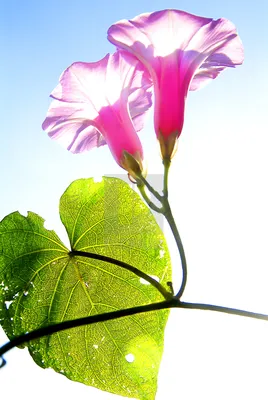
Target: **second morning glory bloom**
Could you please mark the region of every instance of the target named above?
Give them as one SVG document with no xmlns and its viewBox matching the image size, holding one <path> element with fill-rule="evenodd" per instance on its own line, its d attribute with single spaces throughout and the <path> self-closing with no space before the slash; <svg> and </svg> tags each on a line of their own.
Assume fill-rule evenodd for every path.
<svg viewBox="0 0 268 400">
<path fill-rule="evenodd" d="M 103 145 L 107 143 L 117 163 L 126 170 L 134 177 L 136 173 L 142 172 L 143 150 L 140 140 L 136 132 L 142 129 L 144 114 L 151 105 L 151 80 L 148 73 L 136 57 L 126 52 L 117 52 L 112 55 L 107 54 L 101 61 L 89 63 L 76 62 L 64 71 L 60 78 L 60 82 L 51 94 L 53 100 L 50 106 L 45 120 L 42 126 L 51 138 L 57 140 L 72 153 L 80 153 Z"/>
<path fill-rule="evenodd" d="M 111 26 L 108 31 L 108 40 L 114 44 L 120 49 L 127 50 L 138 58 L 147 68 L 152 78 L 154 86 L 155 100 L 154 122 L 156 134 L 160 142 L 163 159 L 170 159 L 177 139 L 181 133 L 184 121 L 185 100 L 189 90 L 197 90 L 216 77 L 227 67 L 233 67 L 243 62 L 243 48 L 234 25 L 228 20 L 221 18 L 217 20 L 197 16 L 178 10 L 164 10 L 157 12 L 142 14 L 131 20 L 122 20 Z"/>
</svg>

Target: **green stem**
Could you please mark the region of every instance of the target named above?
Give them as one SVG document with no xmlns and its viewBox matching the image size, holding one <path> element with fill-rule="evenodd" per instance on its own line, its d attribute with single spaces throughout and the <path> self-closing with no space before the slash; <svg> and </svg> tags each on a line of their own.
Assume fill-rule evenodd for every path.
<svg viewBox="0 0 268 400">
<path fill-rule="evenodd" d="M 0 348 L 0 357 L 2 360 L 0 367 L 3 367 L 6 363 L 3 357 L 4 354 L 13 348 L 29 342 L 33 340 L 59 332 L 68 329 L 100 322 L 103 322 L 129 316 L 135 315 L 141 313 L 155 311 L 170 308 L 177 308 L 192 309 L 212 311 L 235 315 L 268 321 L 268 315 L 257 313 L 226 307 L 200 303 L 181 302 L 176 296 L 170 299 L 162 302 L 145 305 L 101 314 L 58 323 L 35 330 L 17 337 L 7 343 Z"/>
<path fill-rule="evenodd" d="M 98 254 L 87 252 L 73 250 L 68 254 L 71 256 L 79 256 L 88 258 L 95 259 L 114 264 L 128 270 L 129 271 L 133 273 L 142 278 L 148 282 L 158 290 L 166 300 L 170 299 L 173 295 L 165 289 L 159 282 L 150 276 L 145 273 L 141 271 L 137 268 L 130 265 L 122 261 L 113 258 Z"/>
<path fill-rule="evenodd" d="M 185 254 L 182 242 L 175 222 L 171 209 L 168 199 L 168 178 L 169 170 L 171 163 L 171 159 L 163 159 L 164 170 L 163 189 L 163 197 L 162 201 L 163 209 L 163 214 L 168 222 L 176 242 L 177 246 L 180 256 L 182 268 L 182 279 L 181 286 L 176 296 L 179 300 L 181 298 L 184 292 L 186 286 L 187 278 L 187 266 Z"/>
<path fill-rule="evenodd" d="M 163 197 L 162 195 L 155 190 L 143 176 L 140 176 L 139 179 L 155 197 L 156 199 L 162 203 Z"/>
<path fill-rule="evenodd" d="M 169 159 L 164 159 L 163 162 L 164 167 L 163 190 L 163 197 L 149 185 L 145 178 L 141 177 L 139 181 L 143 182 L 137 185 L 145 201 L 151 209 L 159 213 L 162 213 L 166 219 L 170 227 L 177 245 L 180 256 L 182 268 L 182 280 L 180 288 L 176 296 L 179 300 L 181 298 L 184 292 L 186 286 L 187 280 L 187 265 L 186 258 L 182 242 L 174 219 L 168 199 L 168 178 L 169 170 L 171 162 Z M 156 206 L 148 197 L 145 191 L 145 185 L 148 189 L 156 198 L 162 204 L 161 208 Z"/>
<path fill-rule="evenodd" d="M 82 318 L 71 320 L 53 324 L 45 327 L 40 328 L 28 333 L 19 336 L 13 339 L 4 345 L 0 349 L 0 358 L 2 358 L 2 363 L 1 367 L 5 365 L 5 361 L 2 356 L 7 352 L 13 348 L 29 342 L 32 340 L 37 339 L 59 332 L 69 329 L 73 328 L 92 324 L 100 322 L 105 322 L 110 320 L 114 320 L 122 317 L 131 316 L 139 313 L 151 311 L 160 310 L 165 308 L 169 308 L 174 301 L 175 300 L 171 299 L 159 303 L 155 303 L 147 305 L 139 306 L 127 309 L 119 310 L 101 314 L 89 316 Z"/>
<path fill-rule="evenodd" d="M 219 312 L 227 314 L 241 316 L 256 319 L 268 321 L 268 315 L 260 313 L 256 313 L 239 309 L 226 307 L 201 303 L 180 302 L 179 308 L 189 309 L 202 310 L 210 311 Z"/>
<path fill-rule="evenodd" d="M 145 190 L 145 186 L 143 183 L 142 185 L 138 185 L 138 188 L 143 198 L 150 208 L 155 211 L 159 213 L 162 213 L 162 208 L 159 207 L 154 204 L 149 198 Z"/>
<path fill-rule="evenodd" d="M 187 265 L 186 258 L 183 245 L 174 218 L 167 198 L 164 199 L 163 206 L 164 210 L 163 214 L 165 217 L 170 227 L 177 245 L 178 250 L 180 255 L 182 270 L 182 280 L 180 288 L 176 296 L 179 300 L 181 298 L 184 292 L 186 286 L 187 280 Z"/>
<path fill-rule="evenodd" d="M 168 177 L 169 169 L 171 164 L 171 160 L 169 159 L 165 159 L 163 160 L 164 170 L 163 188 L 163 194 L 166 199 L 168 198 Z"/>
</svg>

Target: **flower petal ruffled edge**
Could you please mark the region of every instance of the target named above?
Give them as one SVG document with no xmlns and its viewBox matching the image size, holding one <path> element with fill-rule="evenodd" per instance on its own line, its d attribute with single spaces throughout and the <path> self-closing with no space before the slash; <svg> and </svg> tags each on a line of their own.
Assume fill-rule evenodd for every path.
<svg viewBox="0 0 268 400">
<path fill-rule="evenodd" d="M 48 111 L 47 116 L 42 125 L 43 130 L 47 131 L 50 138 L 59 142 L 64 147 L 73 153 L 81 153 L 89 150 L 95 147 L 99 147 L 107 143 L 105 139 L 95 127 L 92 121 L 84 118 L 83 107 L 81 110 L 81 115 L 79 115 L 79 110 L 77 110 L 77 104 L 75 103 L 68 104 L 68 103 L 56 100 L 53 100 Z"/>
</svg>

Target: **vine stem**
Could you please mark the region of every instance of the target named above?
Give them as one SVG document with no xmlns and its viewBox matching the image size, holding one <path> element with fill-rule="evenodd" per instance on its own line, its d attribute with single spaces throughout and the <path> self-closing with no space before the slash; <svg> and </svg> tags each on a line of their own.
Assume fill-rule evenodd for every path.
<svg viewBox="0 0 268 400">
<path fill-rule="evenodd" d="M 143 198 L 150 208 L 156 212 L 161 213 L 162 213 L 162 208 L 159 207 L 154 204 L 149 198 L 145 190 L 145 185 L 143 184 L 139 185 L 138 186 L 139 190 Z"/>
<path fill-rule="evenodd" d="M 146 203 L 155 211 L 162 214 L 166 219 L 169 225 L 173 235 L 180 255 L 182 270 L 182 279 L 180 288 L 176 296 L 179 300 L 181 298 L 184 292 L 186 286 L 187 280 L 187 265 L 185 253 L 181 238 L 174 219 L 169 202 L 168 197 L 168 178 L 169 170 L 171 163 L 170 159 L 164 159 L 163 162 L 164 167 L 163 188 L 163 197 L 158 192 L 154 190 L 144 177 L 141 178 L 142 184 L 138 186 L 140 192 Z M 160 208 L 154 205 L 148 197 L 145 191 L 145 185 L 150 192 L 151 192 L 162 205 L 162 207 Z"/>
<path fill-rule="evenodd" d="M 187 265 L 185 253 L 181 238 L 174 219 L 168 200 L 169 199 L 167 197 L 163 203 L 163 207 L 164 209 L 163 214 L 165 217 L 169 225 L 174 237 L 180 256 L 182 269 L 182 279 L 180 288 L 176 296 L 179 300 L 181 298 L 184 292 L 186 286 L 187 280 Z"/>
<path fill-rule="evenodd" d="M 37 329 L 33 331 L 19 336 L 13 339 L 1 347 L 0 348 L 0 357 L 2 360 L 1 368 L 7 363 L 3 357 L 4 354 L 13 348 L 29 342 L 64 330 L 86 325 L 107 321 L 138 314 L 171 308 L 178 308 L 204 310 L 224 313 L 268 321 L 268 315 L 246 311 L 239 309 L 232 308 L 221 306 L 199 303 L 181 302 L 176 296 L 171 299 L 156 303 L 145 305 L 135 307 L 86 317 L 57 323 Z"/>
<path fill-rule="evenodd" d="M 171 160 L 169 159 L 163 159 L 164 170 L 163 189 L 163 202 L 162 200 L 163 208 L 163 213 L 169 225 L 175 239 L 180 256 L 182 269 L 182 279 L 180 288 L 176 296 L 179 300 L 181 298 L 184 292 L 186 286 L 187 280 L 187 265 L 185 253 L 181 238 L 174 219 L 169 202 L 168 197 L 168 179 L 169 169 L 171 164 Z"/>
<path fill-rule="evenodd" d="M 163 198 L 164 197 L 154 189 L 145 178 L 141 175 L 139 178 L 139 180 L 141 183 L 142 184 L 138 185 L 139 187 L 146 186 L 148 190 L 152 193 L 157 200 L 162 203 Z"/>
</svg>

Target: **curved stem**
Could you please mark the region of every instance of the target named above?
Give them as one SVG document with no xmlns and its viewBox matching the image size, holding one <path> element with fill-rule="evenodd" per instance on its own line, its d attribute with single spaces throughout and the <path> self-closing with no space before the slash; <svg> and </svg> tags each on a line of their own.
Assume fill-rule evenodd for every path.
<svg viewBox="0 0 268 400">
<path fill-rule="evenodd" d="M 161 208 L 157 206 L 151 201 L 146 193 L 145 189 L 145 185 L 143 183 L 142 185 L 138 185 L 138 188 L 143 198 L 150 208 L 155 211 L 159 213 L 162 213 L 162 208 Z"/>
<path fill-rule="evenodd" d="M 147 188 L 155 197 L 156 199 L 162 203 L 163 197 L 162 195 L 155 190 L 143 176 L 142 176 L 138 178 L 140 179 L 140 180 Z"/>
<path fill-rule="evenodd" d="M 182 268 L 182 279 L 181 286 L 176 296 L 179 300 L 181 298 L 184 292 L 186 286 L 187 280 L 187 265 L 186 258 L 183 245 L 174 219 L 168 199 L 168 178 L 169 170 L 171 162 L 169 159 L 164 159 L 163 162 L 164 167 L 163 190 L 163 197 L 149 185 L 145 178 L 140 177 L 140 181 L 144 184 L 138 184 L 138 187 L 145 201 L 151 209 L 159 213 L 162 213 L 166 219 L 170 227 L 177 245 L 180 256 Z M 156 206 L 148 197 L 145 191 L 145 186 L 146 186 L 151 193 L 159 200 L 162 205 L 161 208 Z"/>
<path fill-rule="evenodd" d="M 268 321 L 268 315 L 257 313 L 221 306 L 199 303 L 181 302 L 176 296 L 166 301 L 121 310 L 100 314 L 63 322 L 44 327 L 22 335 L 15 338 L 4 345 L 0 349 L 0 357 L 2 361 L 0 368 L 4 366 L 6 362 L 3 357 L 3 355 L 14 347 L 19 346 L 32 340 L 56 333 L 64 330 L 86 325 L 88 325 L 99 322 L 103 322 L 137 314 L 147 312 L 155 311 L 170 308 L 179 308 L 190 309 L 205 310 L 219 312 L 262 320 Z"/>
<path fill-rule="evenodd" d="M 32 340 L 36 339 L 56 333 L 64 330 L 91 324 L 99 322 L 103 322 L 116 319 L 127 316 L 131 316 L 139 313 L 160 310 L 166 308 L 170 308 L 176 300 L 172 299 L 157 303 L 146 305 L 105 313 L 67 321 L 62 322 L 53 324 L 45 327 L 40 328 L 28 333 L 19 336 L 10 341 L 4 345 L 0 349 L 0 358 L 2 358 L 2 364 L 0 367 L 4 366 L 6 363 L 2 356 L 7 352 L 13 348 L 29 342 Z"/>
<path fill-rule="evenodd" d="M 145 273 L 141 271 L 137 268 L 130 265 L 122 261 L 113 258 L 98 254 L 93 253 L 74 250 L 73 250 L 68 254 L 71 256 L 79 256 L 103 261 L 114 264 L 128 270 L 133 273 L 142 278 L 148 282 L 153 286 L 161 293 L 164 298 L 168 300 L 172 297 L 172 294 L 165 289 L 159 282 L 150 276 Z"/>
<path fill-rule="evenodd" d="M 182 268 L 182 279 L 181 286 L 176 296 L 179 300 L 180 299 L 184 292 L 186 286 L 187 280 L 187 265 L 186 258 L 183 245 L 176 224 L 167 198 L 166 197 L 163 203 L 164 210 L 163 214 L 168 222 L 172 232 L 178 248 L 180 256 Z"/>
</svg>

